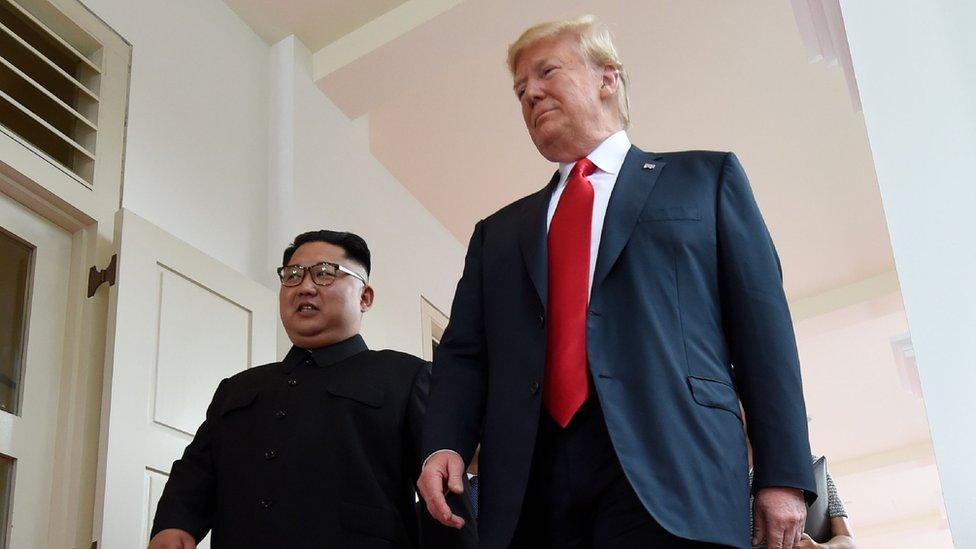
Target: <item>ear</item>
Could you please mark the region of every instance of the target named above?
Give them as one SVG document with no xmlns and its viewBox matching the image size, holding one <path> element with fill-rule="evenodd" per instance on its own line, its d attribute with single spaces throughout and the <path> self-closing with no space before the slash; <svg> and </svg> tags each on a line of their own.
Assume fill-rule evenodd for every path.
<svg viewBox="0 0 976 549">
<path fill-rule="evenodd" d="M 360 308 L 363 313 L 367 312 L 372 306 L 375 297 L 374 290 L 371 286 L 367 285 L 363 288 L 360 299 Z"/>
<path fill-rule="evenodd" d="M 605 100 L 615 95 L 619 87 L 620 81 L 620 74 L 617 68 L 611 65 L 604 65 L 600 73 L 601 82 L 600 93 L 600 97 Z"/>
</svg>

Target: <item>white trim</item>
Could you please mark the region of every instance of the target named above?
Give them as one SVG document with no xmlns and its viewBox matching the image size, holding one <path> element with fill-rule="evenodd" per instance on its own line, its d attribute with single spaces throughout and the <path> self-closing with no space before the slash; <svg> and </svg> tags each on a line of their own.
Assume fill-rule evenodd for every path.
<svg viewBox="0 0 976 549">
<path fill-rule="evenodd" d="M 433 361 L 432 342 L 439 342 L 449 322 L 449 318 L 432 304 L 425 298 L 421 296 L 422 351 L 424 360 Z"/>
</svg>

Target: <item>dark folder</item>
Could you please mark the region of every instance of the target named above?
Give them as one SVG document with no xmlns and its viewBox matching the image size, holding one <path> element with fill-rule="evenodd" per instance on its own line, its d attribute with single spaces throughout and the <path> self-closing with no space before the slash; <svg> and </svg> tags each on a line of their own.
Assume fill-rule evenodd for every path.
<svg viewBox="0 0 976 549">
<path fill-rule="evenodd" d="M 822 543 L 828 541 L 832 536 L 830 520 L 827 514 L 829 499 L 827 483 L 826 459 L 823 455 L 812 464 L 814 478 L 816 482 L 816 491 L 818 496 L 814 503 L 808 508 L 804 530 L 815 542 Z"/>
</svg>

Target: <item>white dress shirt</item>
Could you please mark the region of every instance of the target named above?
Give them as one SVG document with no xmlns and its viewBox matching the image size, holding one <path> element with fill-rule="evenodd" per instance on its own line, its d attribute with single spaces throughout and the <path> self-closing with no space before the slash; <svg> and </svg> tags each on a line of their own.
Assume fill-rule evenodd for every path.
<svg viewBox="0 0 976 549">
<path fill-rule="evenodd" d="M 621 130 L 608 137 L 586 157 L 598 168 L 588 179 L 594 187 L 594 197 L 591 228 L 589 274 L 588 288 L 592 287 L 596 263 L 601 240 L 603 226 L 610 197 L 618 175 L 627 153 L 631 147 L 631 143 L 625 131 Z M 547 219 L 547 228 L 550 226 L 559 200 L 566 186 L 569 175 L 576 162 L 559 165 L 560 178 L 549 204 Z"/>
<path fill-rule="evenodd" d="M 588 177 L 594 188 L 594 198 L 591 231 L 589 278 L 589 287 L 592 286 L 603 226 L 611 194 L 621 167 L 631 146 L 629 138 L 623 129 L 606 138 L 599 146 L 586 156 L 598 169 Z M 560 178 L 549 204 L 547 218 L 547 230 L 550 225 L 560 198 L 565 188 L 570 173 L 576 162 L 565 164 L 561 163 L 559 167 Z M 423 465 L 434 455 L 443 452 L 458 453 L 450 449 L 439 449 L 426 458 Z"/>
</svg>

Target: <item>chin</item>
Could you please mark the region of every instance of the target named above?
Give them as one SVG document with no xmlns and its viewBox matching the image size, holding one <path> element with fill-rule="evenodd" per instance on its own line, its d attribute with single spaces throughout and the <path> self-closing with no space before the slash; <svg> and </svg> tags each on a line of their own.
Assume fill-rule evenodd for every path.
<svg viewBox="0 0 976 549">
<path fill-rule="evenodd" d="M 548 160 L 552 162 L 572 162 L 579 159 L 571 152 L 566 150 L 565 140 L 560 139 L 560 135 L 552 135 L 556 132 L 548 132 L 544 135 L 533 136 L 533 141 L 541 155 Z"/>
<path fill-rule="evenodd" d="M 552 138 L 544 139 L 546 138 L 540 138 L 536 139 L 533 139 L 535 145 L 540 154 L 549 161 L 555 162 L 559 162 L 557 153 L 558 149 Z"/>
</svg>

